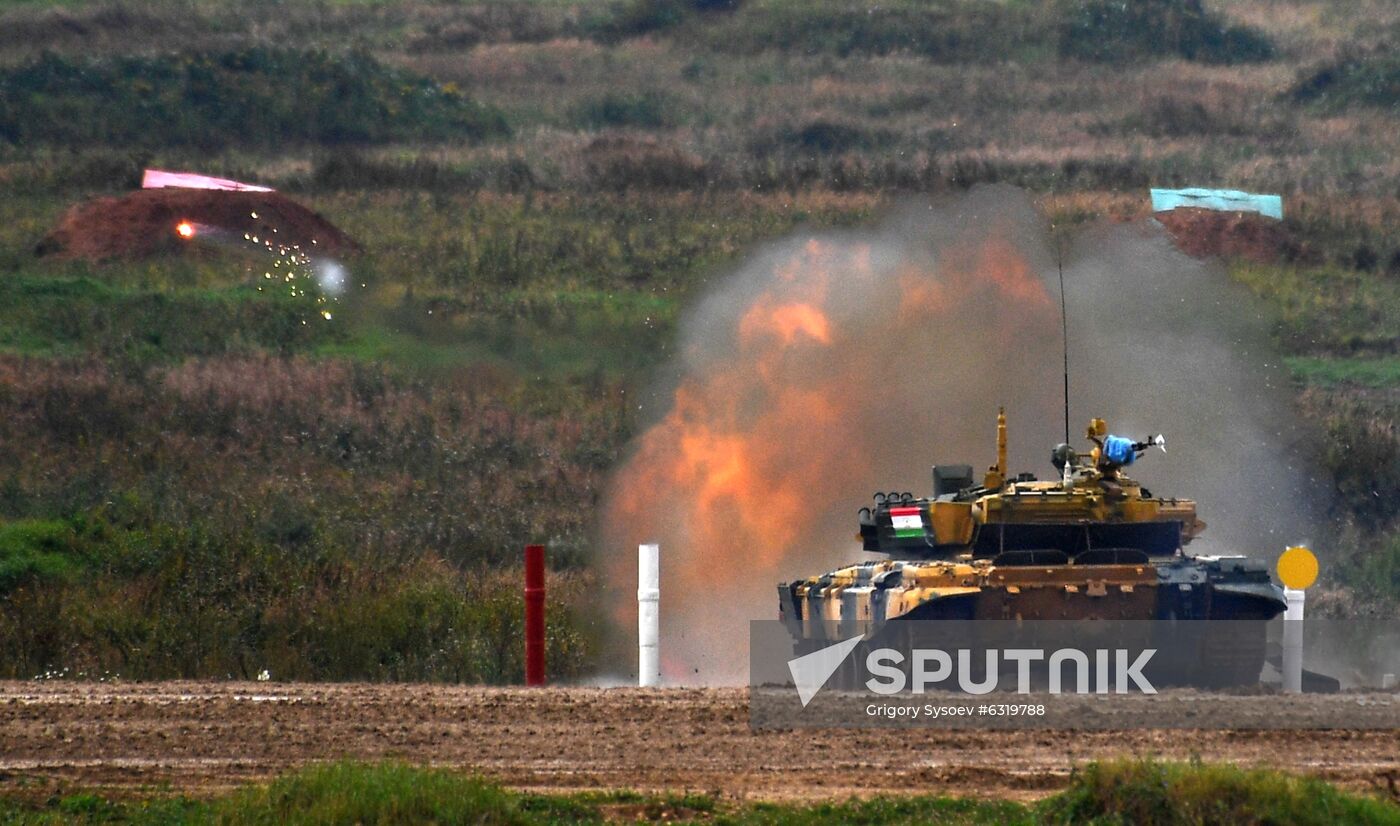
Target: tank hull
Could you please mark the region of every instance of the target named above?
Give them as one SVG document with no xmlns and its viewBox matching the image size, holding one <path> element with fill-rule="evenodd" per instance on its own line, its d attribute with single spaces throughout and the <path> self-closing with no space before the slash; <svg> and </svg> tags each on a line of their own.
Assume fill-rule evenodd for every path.
<svg viewBox="0 0 1400 826">
<path fill-rule="evenodd" d="M 1162 651 L 1155 664 L 1155 685 L 1245 686 L 1257 683 L 1265 658 L 1265 623 L 1285 610 L 1282 591 L 1270 582 L 1263 565 L 1243 557 L 1177 557 L 1121 564 L 999 565 L 990 560 L 944 561 L 877 561 L 848 566 L 820 577 L 779 586 L 780 615 L 794 640 L 794 652 L 800 655 L 861 634 L 871 646 L 886 640 L 913 646 L 909 630 L 937 628 L 924 620 L 957 624 L 963 635 L 980 626 L 961 623 L 974 620 L 990 628 L 1046 621 L 1072 621 L 1079 634 L 1112 626 L 1115 634 L 1144 634 L 1161 636 L 1130 641 Z"/>
</svg>

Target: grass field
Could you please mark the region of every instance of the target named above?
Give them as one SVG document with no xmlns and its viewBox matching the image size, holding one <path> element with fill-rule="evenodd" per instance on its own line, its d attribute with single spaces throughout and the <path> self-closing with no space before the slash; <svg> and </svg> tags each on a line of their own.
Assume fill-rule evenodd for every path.
<svg viewBox="0 0 1400 826">
<path fill-rule="evenodd" d="M 1295 262 L 1226 264 L 1273 313 L 1275 340 L 1297 382 L 1299 412 L 1321 433 L 1313 457 L 1335 488 L 1325 548 L 1331 604 L 1393 613 L 1400 596 L 1400 434 L 1400 237 L 1400 67 L 1385 46 L 1400 36 L 1400 10 L 1381 2 L 1152 0 L 1126 18 L 1098 0 L 852 4 L 754 0 L 737 4 L 635 0 L 600 5 L 512 0 L 462 4 L 405 0 L 303 4 L 148 0 L 50 3 L 0 2 L 0 409 L 0 648 L 0 675 L 24 677 L 55 669 L 140 677 L 223 676 L 274 665 L 288 677 L 518 680 L 518 660 L 473 671 L 470 651 L 503 646 L 514 630 L 512 567 L 522 538 L 548 540 L 572 590 L 557 619 L 563 672 L 587 671 L 601 630 L 585 619 L 594 513 L 607 472 L 638 428 L 637 399 L 674 352 L 677 322 L 688 302 L 754 245 L 802 227 L 861 226 L 902 198 L 998 181 L 1029 188 L 1046 214 L 1067 225 L 1145 216 L 1147 186 L 1219 185 L 1284 194 L 1288 229 L 1312 254 Z M 270 184 L 318 210 L 366 247 L 349 265 L 356 285 L 326 322 L 312 302 L 256 290 L 266 261 L 212 248 L 177 257 L 92 263 L 37 258 L 33 249 L 71 202 L 130 189 L 144 166 L 193 169 Z M 356 649 L 353 626 L 384 629 Z M 441 654 L 431 641 L 450 627 L 455 643 Z"/>
<path fill-rule="evenodd" d="M 155 797 L 144 800 L 110 800 L 95 792 L 77 793 L 33 803 L 0 799 L 0 814 L 11 824 L 88 823 L 247 823 L 394 823 L 417 822 L 499 824 L 594 823 L 627 821 L 702 822 L 721 824 L 1028 824 L 1139 824 L 1143 826 L 1171 826 L 1200 823 L 1389 824 L 1400 823 L 1400 809 L 1392 801 L 1340 791 L 1323 782 L 1265 770 L 1248 771 L 1219 765 L 1144 761 L 1088 763 L 1073 775 L 1069 789 L 1031 805 L 919 794 L 811 804 L 733 802 L 705 794 L 646 795 L 628 792 L 598 792 L 568 795 L 515 793 L 478 778 L 399 763 L 331 763 L 301 770 L 268 784 L 212 800 Z"/>
</svg>

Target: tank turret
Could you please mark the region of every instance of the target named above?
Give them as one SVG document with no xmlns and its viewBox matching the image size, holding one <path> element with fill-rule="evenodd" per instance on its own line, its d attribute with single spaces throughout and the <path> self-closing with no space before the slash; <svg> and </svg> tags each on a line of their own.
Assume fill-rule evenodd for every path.
<svg viewBox="0 0 1400 826">
<path fill-rule="evenodd" d="M 1140 552 L 1120 556 L 1163 557 L 1174 555 L 1204 529 L 1192 500 L 1154 495 L 1122 471 L 1151 446 L 1165 450 L 1165 438 L 1159 434 L 1137 441 L 1108 434 L 1104 420 L 1094 418 L 1086 431 L 1093 448 L 1083 453 L 1066 444 L 1056 446 L 1050 456 L 1057 478 L 1042 481 L 1027 473 L 1011 477 L 1006 470 L 1006 423 L 1004 411 L 998 414 L 996 464 L 990 467 L 979 484 L 974 485 L 970 465 L 936 465 L 933 469 L 933 496 L 917 498 L 906 494 L 875 493 L 874 506 L 858 511 L 859 533 L 864 551 L 920 559 L 992 558 L 1006 552 L 1057 550 L 1072 559 L 1084 552 L 1109 549 Z"/>
</svg>

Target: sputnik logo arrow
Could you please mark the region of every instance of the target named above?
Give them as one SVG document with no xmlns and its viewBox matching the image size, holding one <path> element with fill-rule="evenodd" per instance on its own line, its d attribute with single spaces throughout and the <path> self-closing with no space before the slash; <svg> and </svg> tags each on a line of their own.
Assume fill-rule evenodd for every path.
<svg viewBox="0 0 1400 826">
<path fill-rule="evenodd" d="M 803 707 L 806 707 L 863 638 L 863 636 L 857 636 L 788 661 L 788 666 L 798 692 Z"/>
</svg>

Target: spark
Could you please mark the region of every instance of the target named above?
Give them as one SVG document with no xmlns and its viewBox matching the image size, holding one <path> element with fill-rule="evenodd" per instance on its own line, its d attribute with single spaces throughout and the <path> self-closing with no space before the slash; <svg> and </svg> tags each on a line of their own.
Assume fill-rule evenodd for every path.
<svg viewBox="0 0 1400 826">
<path fill-rule="evenodd" d="M 194 237 L 196 233 L 194 225 L 188 221 L 181 221 L 176 225 L 175 230 L 180 237 L 186 239 L 190 239 Z"/>
</svg>

